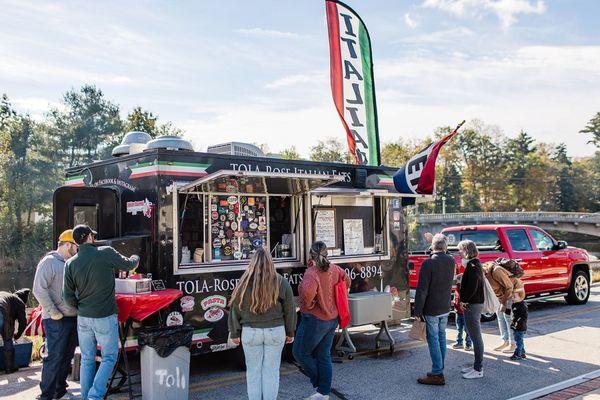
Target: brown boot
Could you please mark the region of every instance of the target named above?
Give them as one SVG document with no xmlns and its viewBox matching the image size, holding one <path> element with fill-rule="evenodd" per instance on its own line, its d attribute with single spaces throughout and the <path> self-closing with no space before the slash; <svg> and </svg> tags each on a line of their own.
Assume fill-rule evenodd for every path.
<svg viewBox="0 0 600 400">
<path fill-rule="evenodd" d="M 427 374 L 427 376 L 421 377 L 417 380 L 419 384 L 430 385 L 445 385 L 445 379 L 443 374 L 437 375 L 435 375 Z"/>
</svg>

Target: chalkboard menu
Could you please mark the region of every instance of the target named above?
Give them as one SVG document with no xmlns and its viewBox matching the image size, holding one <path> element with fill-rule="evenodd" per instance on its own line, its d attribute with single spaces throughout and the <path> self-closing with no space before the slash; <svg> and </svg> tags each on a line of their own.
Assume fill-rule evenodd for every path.
<svg viewBox="0 0 600 400">
<path fill-rule="evenodd" d="M 315 240 L 324 242 L 328 248 L 336 248 L 336 236 L 335 213 L 335 209 L 326 209 L 320 208 L 315 211 L 315 221 L 314 226 L 315 236 Z"/>
</svg>

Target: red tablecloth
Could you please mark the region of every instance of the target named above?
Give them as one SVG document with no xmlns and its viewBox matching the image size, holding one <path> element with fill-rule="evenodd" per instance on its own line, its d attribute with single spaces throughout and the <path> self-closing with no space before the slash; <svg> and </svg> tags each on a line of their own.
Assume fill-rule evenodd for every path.
<svg viewBox="0 0 600 400">
<path fill-rule="evenodd" d="M 183 296 L 183 292 L 175 289 L 165 289 L 167 290 L 140 294 L 116 294 L 116 299 L 118 311 L 118 322 L 124 322 L 129 318 L 139 321 L 141 321 L 158 311 L 166 307 L 179 298 Z"/>
</svg>

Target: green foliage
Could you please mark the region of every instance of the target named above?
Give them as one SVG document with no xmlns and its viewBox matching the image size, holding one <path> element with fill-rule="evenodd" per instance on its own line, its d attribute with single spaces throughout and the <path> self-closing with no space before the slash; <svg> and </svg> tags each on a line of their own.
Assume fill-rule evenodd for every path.
<svg viewBox="0 0 600 400">
<path fill-rule="evenodd" d="M 280 154 L 280 155 L 282 159 L 297 160 L 301 159 L 300 155 L 297 151 L 295 146 L 292 146 L 292 147 L 284 149 Z"/>
<path fill-rule="evenodd" d="M 310 155 L 310 159 L 314 161 L 327 162 L 349 163 L 353 163 L 353 159 L 344 144 L 339 140 L 332 138 L 328 138 L 320 142 L 315 146 L 311 147 Z"/>
<path fill-rule="evenodd" d="M 600 112 L 598 112 L 579 133 L 592 134 L 592 139 L 587 143 L 592 143 L 599 147 L 600 147 Z"/>
</svg>

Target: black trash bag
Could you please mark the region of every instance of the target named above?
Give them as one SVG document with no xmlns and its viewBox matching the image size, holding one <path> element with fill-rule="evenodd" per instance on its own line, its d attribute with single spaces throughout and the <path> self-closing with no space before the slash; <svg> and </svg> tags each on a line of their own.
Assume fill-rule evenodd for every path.
<svg viewBox="0 0 600 400">
<path fill-rule="evenodd" d="M 193 327 L 189 325 L 183 325 L 181 326 L 159 328 L 143 328 L 138 331 L 138 344 L 141 346 L 148 346 L 153 348 L 161 358 L 165 358 L 172 354 L 175 350 L 177 348 L 181 346 L 190 348 L 193 334 Z"/>
</svg>

